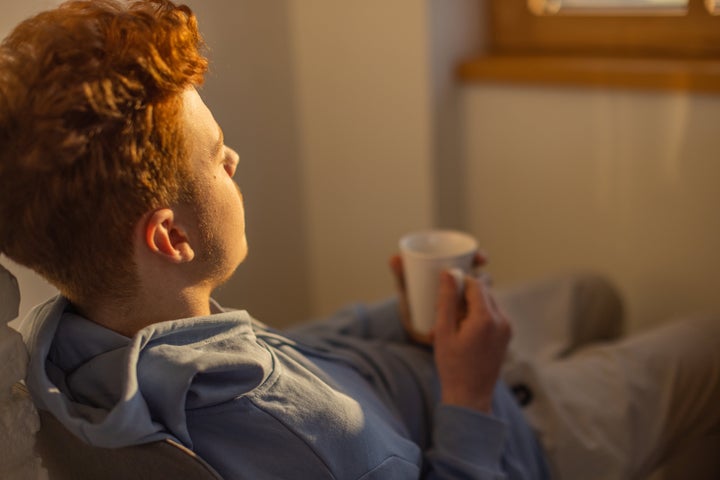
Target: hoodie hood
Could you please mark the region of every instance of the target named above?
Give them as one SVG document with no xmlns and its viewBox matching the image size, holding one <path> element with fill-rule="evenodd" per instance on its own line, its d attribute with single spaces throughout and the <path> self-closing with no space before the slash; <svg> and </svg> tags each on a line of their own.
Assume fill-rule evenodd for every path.
<svg viewBox="0 0 720 480">
<path fill-rule="evenodd" d="M 255 335 L 253 319 L 244 311 L 229 311 L 206 316 L 158 323 L 146 327 L 130 338 L 112 331 L 74 313 L 68 301 L 61 295 L 33 309 L 18 327 L 31 353 L 26 383 L 38 408 L 48 410 L 77 436 L 94 445 L 111 448 L 154 441 L 172 437 L 192 449 L 192 442 L 186 426 L 186 411 L 218 404 L 243 396 L 264 383 L 272 374 L 274 361 L 272 354 L 263 341 Z M 221 309 L 213 303 L 214 310 Z"/>
</svg>

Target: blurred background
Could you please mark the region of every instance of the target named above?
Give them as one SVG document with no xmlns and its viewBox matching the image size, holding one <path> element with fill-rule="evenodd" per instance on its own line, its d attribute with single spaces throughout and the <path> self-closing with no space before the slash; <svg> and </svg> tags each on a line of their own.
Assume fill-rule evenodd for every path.
<svg viewBox="0 0 720 480">
<path fill-rule="evenodd" d="M 455 68 L 461 62 L 487 50 L 487 2 L 475 0 L 188 0 L 197 14 L 210 51 L 211 69 L 201 93 L 225 131 L 226 142 L 240 152 L 241 162 L 236 178 L 245 195 L 250 255 L 230 282 L 215 295 L 226 306 L 245 308 L 262 321 L 281 327 L 327 314 L 348 303 L 378 300 L 394 293 L 386 259 L 397 250 L 397 239 L 407 231 L 435 227 L 464 229 L 474 234 L 492 259 L 489 269 L 499 287 L 569 270 L 593 270 L 607 275 L 624 293 L 631 331 L 696 311 L 720 311 L 716 276 L 720 262 L 720 155 L 720 95 L 680 90 L 652 90 L 459 80 Z M 20 278 L 24 311 L 53 293 L 51 287 L 3 257 L 1 261 Z M 46 0 L 2 1 L 1 37 L 22 18 L 59 2 Z"/>
</svg>

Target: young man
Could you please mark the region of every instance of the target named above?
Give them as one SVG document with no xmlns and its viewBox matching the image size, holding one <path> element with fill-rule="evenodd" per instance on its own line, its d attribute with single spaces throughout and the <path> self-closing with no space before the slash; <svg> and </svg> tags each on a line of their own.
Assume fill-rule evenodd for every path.
<svg viewBox="0 0 720 480">
<path fill-rule="evenodd" d="M 189 9 L 161 0 L 120 4 L 111 0 L 74 1 L 22 23 L 2 44 L 0 62 L 0 252 L 44 275 L 63 295 L 37 308 L 22 325 L 31 356 L 27 382 L 37 406 L 50 411 L 78 436 L 97 446 L 116 447 L 172 437 L 197 452 L 226 478 L 336 478 L 340 479 L 491 478 L 549 478 L 546 451 L 557 473 L 567 479 L 566 452 L 605 462 L 608 450 L 574 447 L 574 438 L 596 438 L 577 433 L 563 421 L 575 405 L 541 400 L 539 410 L 527 413 L 545 441 L 543 451 L 518 404 L 498 377 L 510 336 L 510 325 L 482 283 L 469 277 L 460 304 L 452 277 L 443 275 L 432 350 L 409 343 L 393 303 L 345 312 L 332 322 L 284 335 L 258 322 L 243 311 L 225 311 L 210 299 L 211 292 L 228 278 L 247 255 L 242 197 L 233 179 L 238 159 L 196 90 L 207 67 L 194 17 Z M 636 459 L 617 456 L 627 478 L 643 470 L 666 445 Z M 633 359 L 624 348 L 588 356 L 583 364 L 595 373 L 595 358 Z M 567 390 L 560 374 L 535 379 L 534 371 L 526 378 Z M 711 401 L 718 398 L 717 380 L 704 390 Z M 671 439 L 664 430 L 651 438 Z M 705 419 L 705 424 L 718 425 L 717 418 Z"/>
</svg>

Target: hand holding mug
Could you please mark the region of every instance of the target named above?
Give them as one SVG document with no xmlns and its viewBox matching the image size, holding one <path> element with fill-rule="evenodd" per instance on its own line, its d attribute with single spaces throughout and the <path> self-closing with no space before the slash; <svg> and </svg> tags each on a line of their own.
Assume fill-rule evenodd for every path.
<svg viewBox="0 0 720 480">
<path fill-rule="evenodd" d="M 400 295 L 400 304 L 404 326 L 411 338 L 420 343 L 429 344 L 432 340 L 432 331 L 435 321 L 440 288 L 440 275 L 446 271 L 452 274 L 458 284 L 458 292 L 463 290 L 462 285 L 464 276 L 487 263 L 487 258 L 478 251 L 476 240 L 471 236 L 461 232 L 445 230 L 432 230 L 408 234 L 400 239 L 400 255 L 392 256 L 390 263 Z M 458 293 L 458 302 L 462 308 L 462 295 Z"/>
</svg>

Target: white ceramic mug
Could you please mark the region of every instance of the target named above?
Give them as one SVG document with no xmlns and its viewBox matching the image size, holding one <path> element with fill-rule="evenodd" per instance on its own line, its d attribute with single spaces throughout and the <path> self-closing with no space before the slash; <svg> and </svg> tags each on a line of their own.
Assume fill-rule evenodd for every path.
<svg viewBox="0 0 720 480">
<path fill-rule="evenodd" d="M 429 230 L 407 234 L 400 239 L 400 251 L 402 259 L 410 313 L 413 327 L 417 333 L 424 335 L 430 332 L 435 321 L 441 272 L 449 270 L 462 287 L 462 276 L 471 271 L 478 247 L 476 239 L 467 233 L 449 230 Z"/>
</svg>

